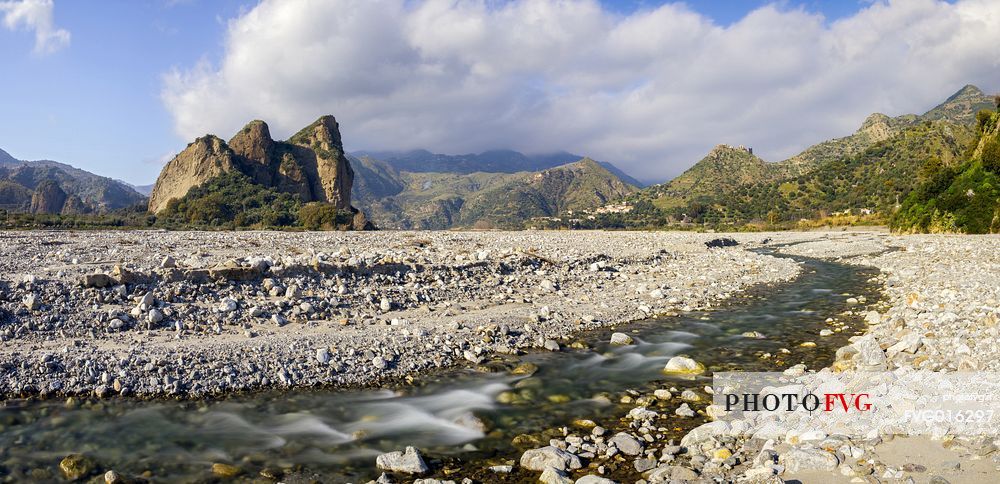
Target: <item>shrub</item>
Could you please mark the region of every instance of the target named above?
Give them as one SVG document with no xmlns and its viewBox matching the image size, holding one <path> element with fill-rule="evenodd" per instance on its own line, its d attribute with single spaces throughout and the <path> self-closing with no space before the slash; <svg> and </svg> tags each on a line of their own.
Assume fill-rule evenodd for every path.
<svg viewBox="0 0 1000 484">
<path fill-rule="evenodd" d="M 352 214 L 338 210 L 335 205 L 327 203 L 317 202 L 310 202 L 301 206 L 298 212 L 298 219 L 301 226 L 309 230 L 330 229 L 335 229 L 350 223 Z"/>
</svg>

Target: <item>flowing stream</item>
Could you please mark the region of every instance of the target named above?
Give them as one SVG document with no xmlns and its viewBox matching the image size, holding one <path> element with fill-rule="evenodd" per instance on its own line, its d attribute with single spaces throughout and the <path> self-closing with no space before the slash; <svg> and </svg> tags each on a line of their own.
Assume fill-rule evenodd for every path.
<svg viewBox="0 0 1000 484">
<path fill-rule="evenodd" d="M 19 403 L 10 401 L 0 411 L 0 475 L 11 481 L 58 479 L 58 462 L 69 453 L 85 453 L 102 468 L 133 475 L 147 473 L 157 482 L 188 482 L 211 478 L 212 462 L 238 465 L 249 479 L 264 469 L 295 474 L 321 474 L 331 482 L 364 481 L 379 476 L 374 464 L 376 454 L 413 445 L 429 455 L 440 478 L 447 469 L 462 469 L 461 475 L 486 472 L 484 467 L 516 459 L 521 452 L 510 443 L 516 436 L 535 435 L 547 446 L 547 432 L 584 417 L 608 427 L 635 405 L 620 404 L 622 395 L 659 388 L 700 388 L 711 382 L 709 376 L 693 381 L 670 377 L 660 372 L 669 357 L 684 353 L 714 370 L 773 370 L 801 363 L 815 369 L 832 363 L 834 351 L 863 328 L 860 317 L 842 317 L 848 295 L 875 295 L 875 286 L 867 281 L 876 274 L 875 270 L 795 256 L 804 273 L 796 280 L 753 290 L 716 311 L 688 313 L 579 334 L 580 348 L 557 352 L 532 352 L 518 359 L 538 366 L 538 371 L 529 377 L 471 368 L 456 369 L 422 377 L 417 384 L 392 390 L 311 390 L 263 393 L 208 402 L 112 400 L 69 404 L 59 401 Z M 846 320 L 852 328 L 825 338 L 818 335 L 828 317 Z M 607 342 L 612 331 L 626 332 L 635 339 L 634 345 L 612 347 Z M 677 437 L 703 421 L 699 418 L 676 418 Z M 753 330 L 766 336 L 763 340 L 741 336 Z M 816 348 L 799 347 L 804 341 L 816 342 Z"/>
</svg>

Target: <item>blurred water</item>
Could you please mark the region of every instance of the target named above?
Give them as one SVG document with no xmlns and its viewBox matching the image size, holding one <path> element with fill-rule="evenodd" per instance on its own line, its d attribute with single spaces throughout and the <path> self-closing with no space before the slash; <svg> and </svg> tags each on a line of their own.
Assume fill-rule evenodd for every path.
<svg viewBox="0 0 1000 484">
<path fill-rule="evenodd" d="M 847 310 L 844 294 L 866 294 L 866 281 L 874 271 L 810 259 L 798 259 L 806 273 L 796 281 L 761 290 L 719 311 L 687 313 L 677 317 L 644 321 L 615 329 L 629 333 L 636 340 L 634 345 L 614 347 L 607 344 L 612 329 L 591 332 L 580 336 L 592 349 L 528 354 L 521 359 L 536 364 L 540 370 L 530 378 L 464 369 L 431 376 L 425 385 L 399 390 L 273 392 L 212 402 L 158 402 L 112 401 L 68 407 L 60 402 L 32 403 L 22 407 L 10 404 L 0 411 L 0 473 L 12 481 L 33 480 L 32 469 L 54 470 L 63 456 L 83 451 L 105 468 L 136 474 L 149 470 L 159 483 L 210 477 L 211 462 L 227 462 L 241 466 L 251 475 L 266 467 L 303 468 L 335 477 L 331 481 L 375 478 L 374 455 L 411 444 L 434 455 L 468 459 L 486 459 L 517 455 L 510 443 L 513 436 L 567 424 L 580 417 L 602 422 L 618 417 L 630 407 L 614 403 L 626 389 L 648 389 L 673 386 L 698 388 L 710 382 L 708 375 L 690 381 L 666 376 L 660 371 L 671 356 L 684 353 L 714 369 L 768 370 L 805 361 L 811 368 L 829 364 L 834 350 L 845 343 L 848 333 L 822 338 L 816 336 L 825 319 Z M 761 351 L 778 355 L 781 347 L 792 351 L 776 362 L 759 358 Z M 506 391 L 525 404 L 500 405 L 497 396 Z M 690 419 L 677 422 L 677 429 L 686 429 L 700 422 Z M 740 336 L 747 330 L 765 334 L 766 340 Z M 817 348 L 799 348 L 799 342 L 816 341 Z"/>
</svg>

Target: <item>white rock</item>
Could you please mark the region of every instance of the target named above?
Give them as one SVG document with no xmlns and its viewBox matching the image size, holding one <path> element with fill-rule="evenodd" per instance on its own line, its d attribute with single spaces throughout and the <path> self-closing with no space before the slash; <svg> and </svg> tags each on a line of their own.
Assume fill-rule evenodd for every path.
<svg viewBox="0 0 1000 484">
<path fill-rule="evenodd" d="M 394 472 L 409 474 L 423 474 L 430 470 L 424 461 L 418 450 L 413 447 L 409 446 L 403 452 L 397 451 L 379 455 L 376 459 L 376 464 L 379 469 Z"/>
<path fill-rule="evenodd" d="M 238 306 L 238 302 L 231 298 L 224 298 L 217 309 L 221 312 L 227 313 L 235 311 Z"/>
<path fill-rule="evenodd" d="M 680 407 L 675 410 L 675 414 L 679 416 L 686 417 L 694 417 L 695 413 L 688 405 L 687 403 L 683 403 Z"/>
<path fill-rule="evenodd" d="M 547 446 L 542 448 L 532 449 L 523 453 L 520 459 L 520 466 L 526 469 L 536 471 L 542 471 L 547 467 L 552 467 L 563 472 L 569 469 L 578 469 L 582 467 L 582 463 L 579 458 L 575 455 L 553 446 Z"/>
<path fill-rule="evenodd" d="M 147 319 L 148 323 L 156 324 L 164 320 L 164 315 L 159 309 L 153 309 L 148 312 Z"/>
<path fill-rule="evenodd" d="M 634 342 L 632 337 L 624 333 L 616 332 L 611 335 L 610 344 L 615 345 L 630 345 Z"/>
<path fill-rule="evenodd" d="M 678 374 L 699 374 L 705 372 L 705 366 L 690 358 L 681 356 L 675 356 L 668 361 L 664 368 L 664 372 Z"/>
<path fill-rule="evenodd" d="M 329 363 L 330 359 L 330 354 L 328 349 L 324 348 L 321 348 L 316 350 L 316 358 L 319 363 L 324 364 Z"/>
</svg>

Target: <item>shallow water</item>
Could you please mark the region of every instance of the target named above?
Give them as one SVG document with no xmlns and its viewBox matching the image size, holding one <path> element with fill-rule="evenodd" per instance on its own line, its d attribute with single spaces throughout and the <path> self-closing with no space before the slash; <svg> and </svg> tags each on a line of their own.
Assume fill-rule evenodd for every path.
<svg viewBox="0 0 1000 484">
<path fill-rule="evenodd" d="M 520 359 L 538 365 L 539 371 L 530 377 L 516 377 L 507 373 L 461 369 L 428 376 L 418 386 L 397 390 L 275 392 L 211 402 L 170 402 L 109 401 L 68 406 L 60 402 L 37 402 L 0 409 L 0 474 L 13 481 L 54 479 L 59 460 L 70 453 L 86 453 L 103 468 L 136 475 L 149 470 L 158 483 L 210 479 L 212 462 L 235 463 L 253 477 L 262 469 L 303 469 L 328 476 L 332 482 L 375 478 L 374 459 L 379 453 L 413 445 L 449 466 L 476 468 L 518 456 L 510 441 L 518 434 L 536 434 L 586 417 L 608 427 L 630 407 L 616 403 L 628 389 L 703 387 L 711 381 L 707 376 L 694 381 L 672 378 L 659 371 L 671 356 L 685 353 L 714 370 L 771 370 L 804 362 L 811 368 L 829 365 L 834 351 L 862 326 L 855 318 L 852 330 L 823 338 L 817 335 L 827 317 L 836 317 L 848 309 L 846 295 L 872 295 L 873 288 L 867 282 L 874 270 L 798 257 L 805 274 L 792 282 L 759 289 L 717 311 L 685 313 L 677 317 L 654 319 L 579 335 L 590 349 L 530 353 Z M 627 332 L 636 340 L 634 345 L 613 348 L 607 344 L 611 331 Z M 676 419 L 677 435 L 700 423 L 698 419 Z M 767 339 L 753 339 L 740 336 L 747 331 L 761 331 Z M 498 394 L 503 396 L 524 403 L 508 405 L 497 404 Z M 817 348 L 799 348 L 803 341 L 816 341 Z M 764 351 L 781 357 L 761 360 Z M 792 350 L 781 356 L 779 348 Z"/>
</svg>

